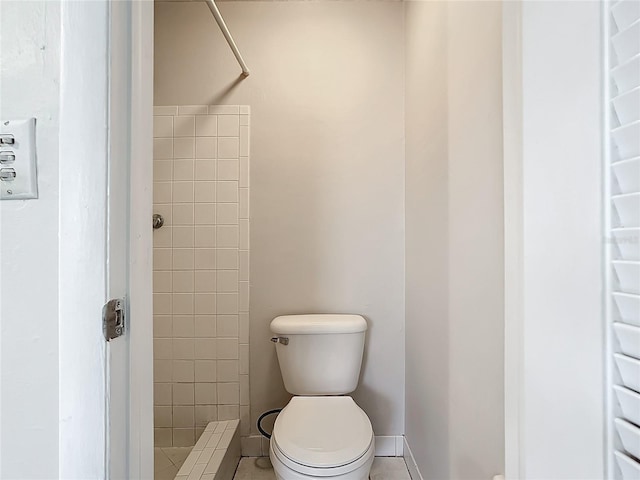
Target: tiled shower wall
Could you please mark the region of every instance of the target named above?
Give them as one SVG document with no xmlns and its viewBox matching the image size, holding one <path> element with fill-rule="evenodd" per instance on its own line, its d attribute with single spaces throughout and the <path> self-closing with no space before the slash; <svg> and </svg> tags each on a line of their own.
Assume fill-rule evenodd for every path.
<svg viewBox="0 0 640 480">
<path fill-rule="evenodd" d="M 242 419 L 242 431 L 248 434 L 249 408 L 248 349 L 249 261 L 249 106 L 159 106 L 154 108 L 154 212 L 164 216 L 164 226 L 154 231 L 154 400 L 156 446 L 193 446 L 209 421 Z"/>
</svg>

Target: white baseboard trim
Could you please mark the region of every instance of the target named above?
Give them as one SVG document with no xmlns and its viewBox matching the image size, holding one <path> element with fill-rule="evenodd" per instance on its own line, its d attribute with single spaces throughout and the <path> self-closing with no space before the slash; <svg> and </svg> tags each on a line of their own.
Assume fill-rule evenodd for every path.
<svg viewBox="0 0 640 480">
<path fill-rule="evenodd" d="M 405 436 L 404 439 L 404 457 L 406 465 L 412 480 L 423 480 L 423 479 L 408 443 Z"/>
<path fill-rule="evenodd" d="M 375 456 L 384 457 L 402 457 L 404 454 L 404 445 L 405 441 L 403 436 L 375 436 Z M 269 456 L 269 440 L 260 435 L 249 435 L 241 438 L 242 456 L 250 457 Z"/>
</svg>

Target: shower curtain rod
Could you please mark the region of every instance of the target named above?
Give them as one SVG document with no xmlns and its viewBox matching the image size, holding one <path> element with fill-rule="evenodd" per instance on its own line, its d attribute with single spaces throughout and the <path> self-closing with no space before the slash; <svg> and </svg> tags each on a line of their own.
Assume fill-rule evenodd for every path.
<svg viewBox="0 0 640 480">
<path fill-rule="evenodd" d="M 212 13 L 224 36 L 228 43 L 242 70 L 242 75 L 246 77 L 250 74 L 250 72 L 230 32 L 222 17 L 220 12 L 214 0 L 206 0 L 207 5 Z"/>
</svg>

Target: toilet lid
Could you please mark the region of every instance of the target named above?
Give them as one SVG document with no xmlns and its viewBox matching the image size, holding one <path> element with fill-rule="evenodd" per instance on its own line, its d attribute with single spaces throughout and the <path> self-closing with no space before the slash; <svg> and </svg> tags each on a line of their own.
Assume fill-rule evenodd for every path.
<svg viewBox="0 0 640 480">
<path fill-rule="evenodd" d="M 277 417 L 273 432 L 272 439 L 282 453 L 292 461 L 306 466 L 326 468 L 345 465 L 353 462 L 366 453 L 372 441 L 373 433 L 371 424 L 366 414 L 349 396 L 323 397 L 313 397 L 295 396 Z"/>
</svg>

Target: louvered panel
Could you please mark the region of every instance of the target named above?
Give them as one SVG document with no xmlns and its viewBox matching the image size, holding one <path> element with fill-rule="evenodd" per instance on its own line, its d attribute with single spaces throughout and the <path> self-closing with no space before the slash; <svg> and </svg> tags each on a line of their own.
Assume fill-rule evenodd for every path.
<svg viewBox="0 0 640 480">
<path fill-rule="evenodd" d="M 613 361 L 614 366 L 610 379 L 614 394 L 614 402 L 611 406 L 611 434 L 612 472 L 617 479 L 640 480 L 640 368 L 640 0 L 621 0 L 609 4 L 611 18 L 605 18 L 608 49 L 606 68 L 610 77 L 608 97 L 610 108 L 608 117 L 610 180 L 607 191 L 611 207 L 608 224 L 608 237 L 612 240 L 608 254 L 610 273 L 607 278 L 607 290 L 611 296 L 609 315 Z"/>
<path fill-rule="evenodd" d="M 640 193 L 628 193 L 626 194 L 616 195 L 612 197 L 616 215 L 619 220 L 616 222 L 615 227 L 623 227 L 627 228 L 634 227 L 640 227 Z"/>
<path fill-rule="evenodd" d="M 640 38 L 640 20 L 635 20 L 630 26 L 620 31 L 612 37 L 611 41 L 618 63 L 622 63 L 640 53 L 640 43 L 637 38 Z"/>
<path fill-rule="evenodd" d="M 629 124 L 640 120 L 640 87 L 636 87 L 615 97 L 612 101 L 615 113 L 621 125 Z M 640 43 L 640 38 L 638 40 Z"/>
<path fill-rule="evenodd" d="M 632 325 L 640 326 L 640 296 L 636 295 L 619 292 L 613 292 L 612 296 L 613 296 L 615 310 L 613 314 L 614 316 L 614 320 L 620 321 Z"/>
<path fill-rule="evenodd" d="M 631 193 L 640 191 L 640 157 L 630 159 L 614 163 L 612 167 L 613 167 L 614 178 L 621 193 Z"/>
<path fill-rule="evenodd" d="M 637 0 L 620 0 L 611 7 L 612 16 L 619 31 L 620 30 L 624 30 L 633 24 L 636 20 L 640 19 L 640 2 Z"/>
<path fill-rule="evenodd" d="M 626 355 L 640 360 L 640 327 L 634 326 L 619 322 L 615 322 L 613 325 L 620 348 L 621 352 Z"/>
<path fill-rule="evenodd" d="M 640 120 L 632 123 L 622 125 L 612 130 L 612 137 L 617 153 L 616 157 L 620 160 L 629 159 L 635 157 L 640 156 Z"/>
<path fill-rule="evenodd" d="M 625 62 L 620 64 L 611 70 L 611 74 L 612 80 L 617 92 L 625 92 L 630 90 L 639 85 L 640 85 L 640 55 L 636 55 Z"/>
</svg>

